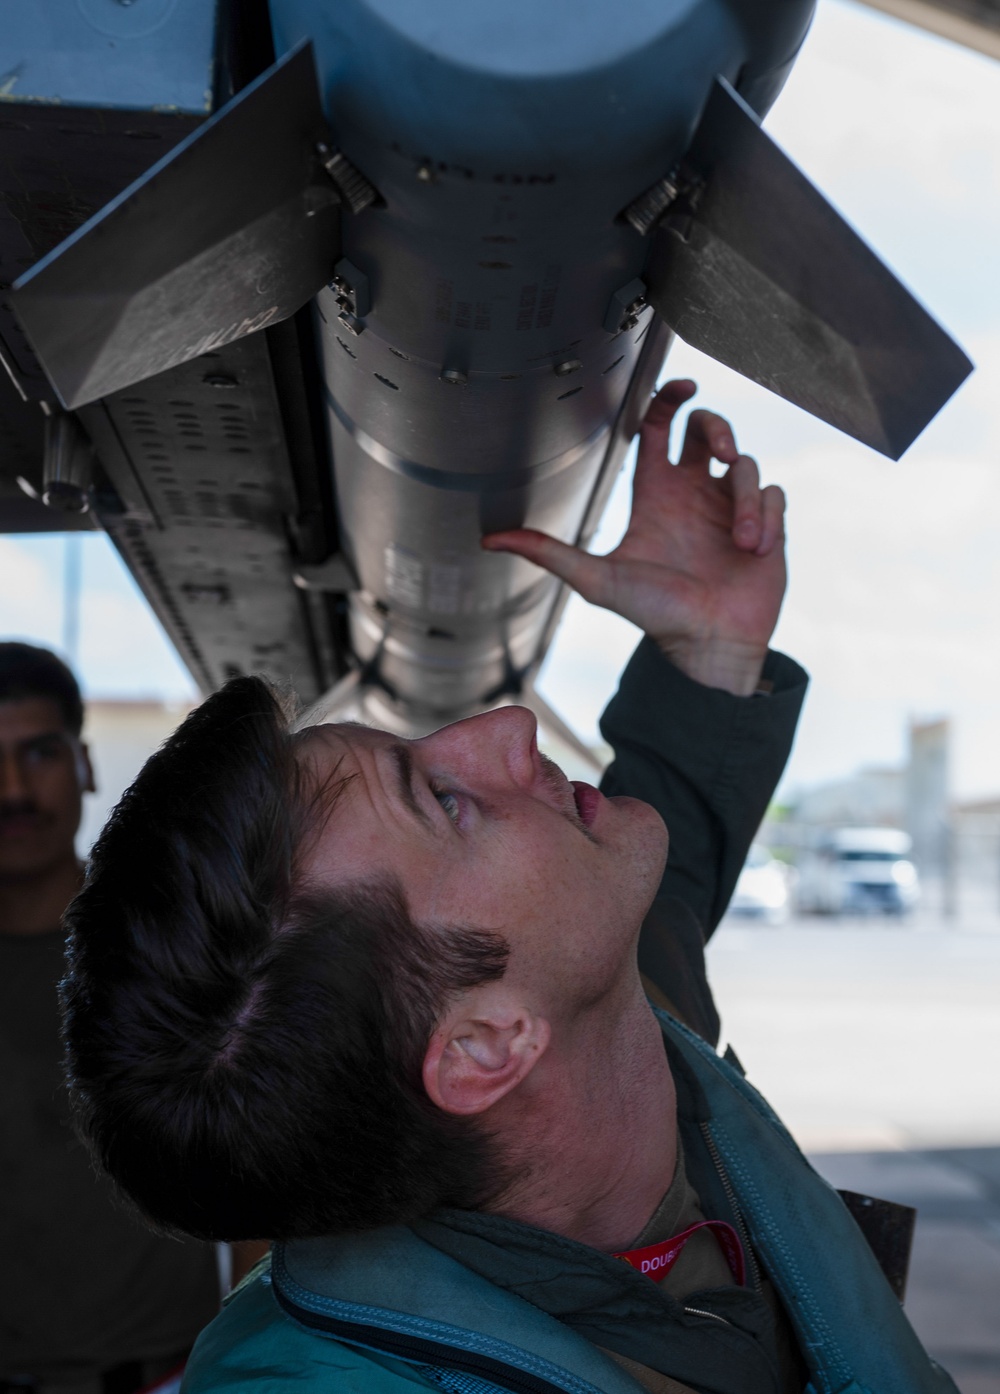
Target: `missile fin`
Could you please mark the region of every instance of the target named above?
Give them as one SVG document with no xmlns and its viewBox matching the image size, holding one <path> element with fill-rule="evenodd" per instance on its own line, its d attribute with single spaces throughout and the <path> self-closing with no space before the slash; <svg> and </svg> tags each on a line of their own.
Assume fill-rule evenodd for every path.
<svg viewBox="0 0 1000 1394">
<path fill-rule="evenodd" d="M 322 164 L 318 147 L 327 138 L 311 46 L 305 43 L 284 56 L 177 147 L 16 282 L 11 297 L 16 313 L 64 406 L 74 409 L 291 316 L 327 282 L 339 254 L 339 194 Z"/>
<path fill-rule="evenodd" d="M 688 343 L 883 454 L 897 460 L 951 396 L 973 367 L 966 355 L 759 126 L 758 117 L 722 78 L 717 79 L 682 169 L 670 178 L 679 190 L 656 227 L 645 274 L 649 301 L 675 332 Z"/>
</svg>

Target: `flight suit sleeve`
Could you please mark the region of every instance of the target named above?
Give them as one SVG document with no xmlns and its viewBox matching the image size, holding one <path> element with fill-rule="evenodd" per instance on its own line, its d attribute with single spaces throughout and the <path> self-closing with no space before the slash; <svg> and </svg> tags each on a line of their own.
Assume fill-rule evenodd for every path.
<svg viewBox="0 0 1000 1394">
<path fill-rule="evenodd" d="M 761 693 L 743 698 L 694 682 L 665 658 L 652 641 L 644 638 L 624 672 L 618 690 L 602 716 L 601 731 L 615 753 L 600 786 L 606 795 L 628 794 L 651 803 L 663 817 L 670 834 L 669 860 L 640 942 L 640 966 L 697 1031 L 717 1040 L 718 1022 L 705 980 L 703 946 L 724 913 L 746 856 L 789 755 L 808 680 L 803 668 L 786 656 L 770 651 L 763 668 Z"/>
</svg>

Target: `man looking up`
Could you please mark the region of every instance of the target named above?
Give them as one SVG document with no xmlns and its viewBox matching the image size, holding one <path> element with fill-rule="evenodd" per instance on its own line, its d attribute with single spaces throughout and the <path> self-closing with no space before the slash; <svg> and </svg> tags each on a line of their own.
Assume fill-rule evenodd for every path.
<svg viewBox="0 0 1000 1394">
<path fill-rule="evenodd" d="M 74 904 L 66 1008 L 71 1067 L 83 1122 L 104 1165 L 153 1220 L 196 1235 L 276 1237 L 274 1256 L 199 1340 L 184 1387 L 192 1394 L 248 1387 L 409 1393 L 429 1385 L 454 1393 L 783 1394 L 799 1391 L 941 1394 L 954 1388 L 922 1352 L 842 1202 L 816 1177 L 760 1097 L 681 1018 L 713 1039 L 717 1023 L 704 975 L 703 932 L 716 924 L 788 751 L 806 679 L 796 664 L 766 650 L 784 593 L 783 494 L 766 488 L 720 416 L 693 412 L 676 465 L 666 452 L 672 419 L 694 384 L 673 382 L 656 396 L 641 434 L 629 530 L 615 553 L 596 559 L 533 533 L 496 534 L 483 545 L 522 553 L 646 631 L 602 723 L 616 756 L 599 790 L 570 782 L 537 752 L 534 718 L 518 707 L 494 710 L 410 742 L 362 726 L 335 724 L 294 732 L 274 695 L 259 679 L 236 679 L 207 701 L 142 772 L 100 839 L 88 884 Z M 636 953 L 675 1013 L 655 1015 L 644 993 Z"/>
<path fill-rule="evenodd" d="M 61 1066 L 57 986 L 64 969 L 61 915 L 84 879 L 75 848 L 83 795 L 95 789 L 89 753 L 81 740 L 83 706 L 75 677 L 53 653 L 24 643 L 0 642 L 0 1177 L 0 1388 L 63 1394 L 129 1394 L 165 1376 L 182 1362 L 199 1330 L 218 1310 L 218 1269 L 211 1245 L 156 1237 L 124 1211 L 106 1177 L 98 1176 L 71 1128 Z"/>
</svg>

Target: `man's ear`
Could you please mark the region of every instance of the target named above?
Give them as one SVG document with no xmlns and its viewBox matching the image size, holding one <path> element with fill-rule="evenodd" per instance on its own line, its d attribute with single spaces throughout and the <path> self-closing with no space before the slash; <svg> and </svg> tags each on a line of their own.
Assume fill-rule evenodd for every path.
<svg viewBox="0 0 1000 1394">
<path fill-rule="evenodd" d="M 77 780 L 82 793 L 96 793 L 96 785 L 91 761 L 88 746 L 77 740 L 74 753 Z"/>
<path fill-rule="evenodd" d="M 481 1010 L 469 1010 L 472 1005 L 467 997 L 455 1004 L 455 1008 L 437 1027 L 429 1042 L 423 1065 L 423 1083 L 428 1096 L 435 1105 L 447 1113 L 466 1116 L 482 1113 L 518 1086 L 531 1071 L 548 1046 L 550 1031 L 548 1021 L 520 1007 L 480 1000 Z"/>
</svg>

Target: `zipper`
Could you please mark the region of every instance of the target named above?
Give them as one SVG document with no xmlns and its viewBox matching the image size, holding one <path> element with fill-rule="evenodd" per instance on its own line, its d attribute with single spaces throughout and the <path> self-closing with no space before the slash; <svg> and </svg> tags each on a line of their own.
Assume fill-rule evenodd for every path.
<svg viewBox="0 0 1000 1394">
<path fill-rule="evenodd" d="M 515 1394 L 567 1394 L 567 1389 L 544 1378 L 475 1351 L 452 1348 L 438 1341 L 412 1336 L 383 1327 L 355 1323 L 310 1310 L 295 1301 L 282 1291 L 279 1283 L 274 1283 L 273 1290 L 278 1304 L 303 1326 L 321 1331 L 348 1344 L 381 1351 L 418 1367 L 455 1370 L 469 1374 Z M 576 1388 L 586 1388 L 586 1382 L 574 1376 Z"/>
<path fill-rule="evenodd" d="M 701 1121 L 700 1128 L 715 1167 L 732 1210 L 737 1232 L 743 1245 L 754 1290 L 759 1295 L 762 1291 L 762 1287 L 759 1270 L 746 1227 L 733 1189 L 707 1122 Z"/>
<path fill-rule="evenodd" d="M 685 1305 L 683 1309 L 686 1313 L 713 1320 L 722 1324 L 728 1327 L 732 1327 L 732 1323 L 725 1318 L 716 1313 Z"/>
</svg>

